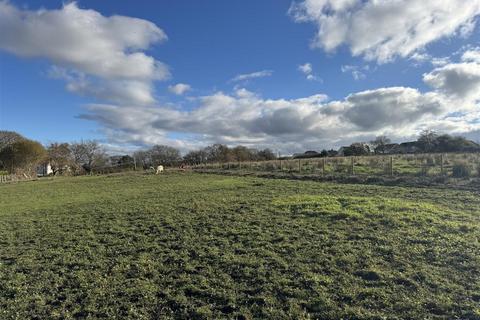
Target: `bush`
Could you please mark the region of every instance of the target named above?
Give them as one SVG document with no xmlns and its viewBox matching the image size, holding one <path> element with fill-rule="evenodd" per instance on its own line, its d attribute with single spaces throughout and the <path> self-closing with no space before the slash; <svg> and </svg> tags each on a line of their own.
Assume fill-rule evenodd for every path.
<svg viewBox="0 0 480 320">
<path fill-rule="evenodd" d="M 472 169 L 470 165 L 466 162 L 458 162 L 453 165 L 453 177 L 460 178 L 468 177 L 472 175 Z"/>
<path fill-rule="evenodd" d="M 11 173 L 23 173 L 32 176 L 36 174 L 36 165 L 46 158 L 46 152 L 42 145 L 35 141 L 23 139 L 15 142 L 2 149 L 0 153 L 0 160 L 5 168 L 7 170 Z"/>
</svg>

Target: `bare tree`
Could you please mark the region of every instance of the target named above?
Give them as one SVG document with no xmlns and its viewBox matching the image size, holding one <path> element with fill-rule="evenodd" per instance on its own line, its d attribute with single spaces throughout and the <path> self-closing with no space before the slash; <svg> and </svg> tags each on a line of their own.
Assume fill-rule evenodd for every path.
<svg viewBox="0 0 480 320">
<path fill-rule="evenodd" d="M 67 167 L 72 164 L 73 159 L 72 158 L 72 153 L 70 147 L 68 143 L 51 143 L 47 149 L 48 156 L 52 170 L 54 175 L 56 175 L 61 172 Z"/>
<path fill-rule="evenodd" d="M 202 149 L 202 150 L 191 151 L 185 155 L 183 159 L 187 164 L 194 165 L 205 163 L 207 162 L 207 153 L 206 151 Z"/>
<path fill-rule="evenodd" d="M 86 171 L 90 173 L 93 168 L 104 165 L 107 159 L 104 151 L 101 147 L 96 141 L 92 140 L 82 141 L 80 142 L 72 143 L 70 147 L 74 161 L 77 166 L 82 168 Z"/>
<path fill-rule="evenodd" d="M 150 152 L 148 151 L 138 151 L 133 154 L 134 161 L 138 164 L 136 165 L 140 165 L 145 169 L 146 169 L 153 165 Z"/>
<path fill-rule="evenodd" d="M 425 130 L 421 132 L 417 141 L 421 149 L 426 152 L 430 152 L 430 151 L 434 150 L 437 144 L 438 134 L 433 130 Z"/>
<path fill-rule="evenodd" d="M 174 165 L 179 163 L 182 159 L 180 151 L 172 147 L 164 145 L 155 145 L 148 151 L 150 155 L 151 160 L 154 166 L 162 164 L 163 165 Z"/>
<path fill-rule="evenodd" d="M 387 136 L 383 135 L 376 137 L 374 141 L 369 142 L 373 145 L 375 153 L 385 153 L 387 144 L 391 143 L 391 141 Z"/>
</svg>

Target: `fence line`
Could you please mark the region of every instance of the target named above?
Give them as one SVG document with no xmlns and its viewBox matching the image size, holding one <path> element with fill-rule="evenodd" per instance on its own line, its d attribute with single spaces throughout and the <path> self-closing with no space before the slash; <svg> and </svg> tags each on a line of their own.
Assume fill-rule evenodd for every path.
<svg viewBox="0 0 480 320">
<path fill-rule="evenodd" d="M 284 172 L 308 174 L 329 175 L 353 175 L 408 176 L 442 176 L 453 175 L 454 166 L 463 163 L 469 168 L 470 175 L 480 175 L 480 153 L 438 153 L 434 154 L 418 154 L 384 155 L 341 157 L 310 158 L 296 159 L 280 159 L 264 161 L 252 161 L 217 163 L 206 163 L 190 166 L 195 170 L 240 170 L 253 171 Z"/>
<path fill-rule="evenodd" d="M 36 178 L 25 177 L 23 176 L 11 174 L 7 175 L 0 175 L 0 184 L 5 183 L 17 182 L 22 181 L 27 181 L 36 180 Z"/>
</svg>

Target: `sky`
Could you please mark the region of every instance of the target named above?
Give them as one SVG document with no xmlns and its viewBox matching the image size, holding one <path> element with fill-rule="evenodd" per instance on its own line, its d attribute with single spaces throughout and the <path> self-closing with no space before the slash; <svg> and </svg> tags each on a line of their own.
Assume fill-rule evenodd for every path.
<svg viewBox="0 0 480 320">
<path fill-rule="evenodd" d="M 112 153 L 126 153 L 157 144 L 167 144 L 185 152 L 215 143 L 273 149 L 282 154 L 336 147 L 359 141 L 369 141 L 380 135 L 386 135 L 396 142 L 414 139 L 423 129 L 463 136 L 480 141 L 480 28 L 479 24 L 480 0 L 267 0 L 225 1 L 221 0 L 187 1 L 55 1 L 0 0 L 0 130 L 12 130 L 43 143 L 97 139 Z"/>
</svg>

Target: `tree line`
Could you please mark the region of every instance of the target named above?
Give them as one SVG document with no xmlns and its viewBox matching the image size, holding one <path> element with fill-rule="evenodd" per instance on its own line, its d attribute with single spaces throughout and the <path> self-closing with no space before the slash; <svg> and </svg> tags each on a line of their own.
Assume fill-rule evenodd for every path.
<svg viewBox="0 0 480 320">
<path fill-rule="evenodd" d="M 26 138 L 14 132 L 8 131 L 0 131 L 0 171 L 6 171 L 12 174 L 23 174 L 31 177 L 35 176 L 38 165 L 48 163 L 54 175 L 63 174 L 71 174 L 75 175 L 87 173 L 107 167 L 122 167 L 129 168 L 136 167 L 146 169 L 159 165 L 172 166 L 180 166 L 181 164 L 192 165 L 204 163 L 235 161 L 254 161 L 271 160 L 276 158 L 273 152 L 269 149 L 259 150 L 242 146 L 231 148 L 225 145 L 217 144 L 189 152 L 183 157 L 179 150 L 170 146 L 162 145 L 156 145 L 148 149 L 135 152 L 131 155 L 125 155 L 109 156 L 97 141 L 91 140 L 83 140 L 78 142 L 68 143 L 55 142 L 45 146 L 35 141 Z"/>
<path fill-rule="evenodd" d="M 158 145 L 154 146 L 148 150 L 135 152 L 133 157 L 137 164 L 141 164 L 145 168 L 161 164 L 169 166 L 182 164 L 193 165 L 204 163 L 229 162 L 240 161 L 254 161 L 271 160 L 276 158 L 275 154 L 269 149 L 258 150 L 254 148 L 248 148 L 244 146 L 238 146 L 231 148 L 222 144 L 214 144 L 210 146 L 189 152 L 182 157 L 180 151 L 170 146 Z"/>
<path fill-rule="evenodd" d="M 325 149 L 320 152 L 312 151 L 307 151 L 304 153 L 294 155 L 294 158 L 332 157 L 339 156 L 365 156 L 373 154 L 402 154 L 413 153 L 468 152 L 480 152 L 480 145 L 461 136 L 454 136 L 447 134 L 440 134 L 431 130 L 426 130 L 421 132 L 416 141 L 397 143 L 392 143 L 391 139 L 384 135 L 379 136 L 369 142 L 355 142 L 347 146 L 342 147 L 337 150 L 332 149 L 328 150 Z"/>
<path fill-rule="evenodd" d="M 206 163 L 215 163 L 274 160 L 278 157 L 269 149 L 258 149 L 241 146 L 231 147 L 221 144 L 215 144 L 196 150 L 191 151 L 182 156 L 179 150 L 170 146 L 162 145 L 156 145 L 148 149 L 138 151 L 130 155 L 109 156 L 97 141 L 87 140 L 70 143 L 61 143 L 57 142 L 44 146 L 38 142 L 26 138 L 14 132 L 8 131 L 0 131 L 0 171 L 6 171 L 13 174 L 22 174 L 35 177 L 37 166 L 42 163 L 49 163 L 54 174 L 78 174 L 89 173 L 103 167 L 137 167 L 146 169 L 160 165 L 170 166 L 189 165 L 194 165 Z M 423 152 L 427 153 L 438 152 L 480 152 L 480 145 L 463 137 L 437 133 L 433 131 L 423 131 L 415 142 L 393 143 L 387 136 L 380 136 L 369 142 L 356 142 L 337 150 L 307 151 L 301 154 L 296 154 L 292 158 L 332 157 L 337 156 L 362 156 L 374 154 L 414 153 Z"/>
<path fill-rule="evenodd" d="M 54 174 L 65 173 L 78 174 L 91 172 L 96 167 L 107 165 L 109 162 L 109 158 L 106 153 L 97 141 L 89 140 L 83 140 L 78 142 L 68 143 L 52 143 L 45 147 L 38 142 L 26 138 L 14 132 L 8 131 L 0 131 L 0 170 L 7 171 L 12 174 L 19 174 L 26 175 L 31 177 L 36 175 L 37 166 L 42 163 L 48 163 Z"/>
</svg>

